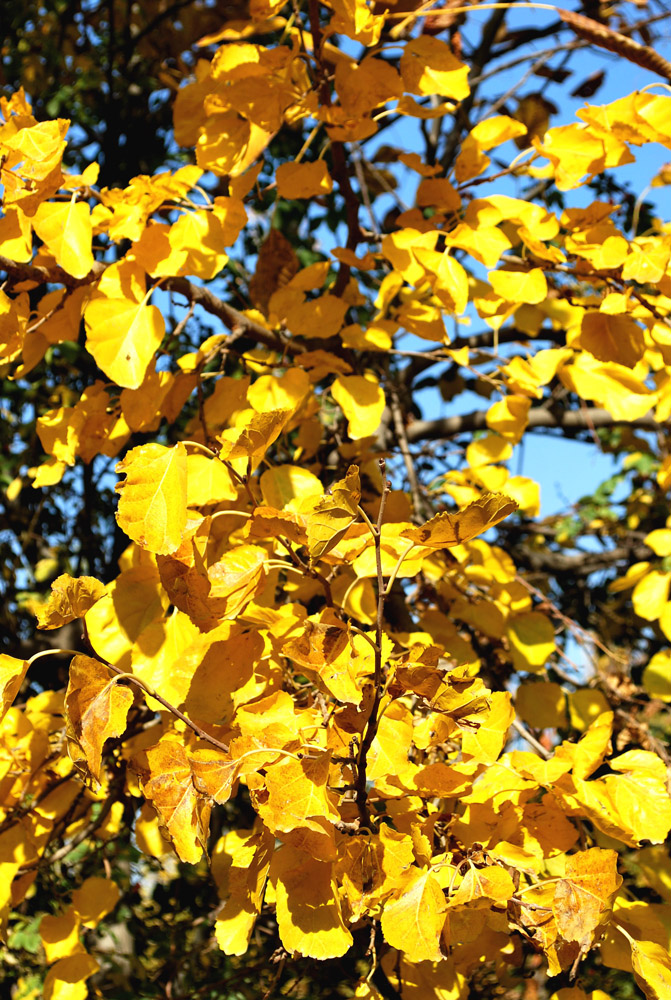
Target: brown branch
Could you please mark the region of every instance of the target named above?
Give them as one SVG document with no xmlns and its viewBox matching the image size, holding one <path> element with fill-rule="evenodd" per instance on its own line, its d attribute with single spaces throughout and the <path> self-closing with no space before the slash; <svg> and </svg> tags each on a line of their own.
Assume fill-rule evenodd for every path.
<svg viewBox="0 0 671 1000">
<path fill-rule="evenodd" d="M 572 11 L 559 9 L 558 13 L 562 21 L 570 26 L 576 34 L 588 42 L 612 52 L 666 79 L 671 81 L 671 64 L 652 48 L 641 44 L 621 33 L 613 30 L 599 22 Z"/>
<path fill-rule="evenodd" d="M 409 484 L 414 514 L 420 521 L 424 519 L 424 509 L 426 505 L 422 494 L 413 459 L 409 449 L 409 445 L 404 421 L 404 417 L 400 403 L 397 389 L 393 384 L 390 389 L 390 406 L 394 428 L 405 467 Z"/>
<path fill-rule="evenodd" d="M 635 429 L 653 431 L 663 430 L 662 426 L 650 415 L 632 420 L 617 419 L 605 409 L 593 408 L 587 410 L 588 417 L 581 411 L 568 411 L 557 414 L 542 406 L 529 411 L 527 429 L 532 430 L 539 428 L 556 428 L 565 430 L 570 434 L 589 429 L 625 425 Z M 407 427 L 407 436 L 410 444 L 422 440 L 434 440 L 455 437 L 461 434 L 487 428 L 487 411 L 482 410 L 462 415 L 433 420 L 417 420 Z"/>
<path fill-rule="evenodd" d="M 32 264 L 16 262 L 0 254 L 0 272 L 5 272 L 11 278 L 17 281 L 32 281 L 38 284 L 53 283 L 63 284 L 69 287 L 77 287 L 90 284 L 99 278 L 108 265 L 96 261 L 90 272 L 84 278 L 75 278 L 62 268 L 56 265 L 49 267 Z"/>
<path fill-rule="evenodd" d="M 385 479 L 386 465 L 385 460 L 381 458 L 379 463 L 383 481 L 383 487 L 376 524 L 368 523 L 374 539 L 376 562 L 376 574 L 378 591 L 375 638 L 374 673 L 375 694 L 362 738 L 357 760 L 355 788 L 355 800 L 358 810 L 362 828 L 373 829 L 367 802 L 367 755 L 378 731 L 379 721 L 379 709 L 382 693 L 382 682 L 383 668 L 382 657 L 383 619 L 386 590 L 383 572 L 381 546 L 381 532 L 387 498 L 391 488 L 391 483 Z"/>
<path fill-rule="evenodd" d="M 218 317 L 233 332 L 251 338 L 264 345 L 294 357 L 300 355 L 306 349 L 290 339 L 286 339 L 256 322 L 215 295 L 207 288 L 195 284 L 183 277 L 170 277 L 162 280 L 161 288 L 184 296 L 191 305 L 199 305 L 207 312 Z M 31 281 L 40 284 L 63 284 L 71 288 L 91 284 L 99 278 L 109 265 L 97 261 L 85 278 L 77 279 L 58 266 L 46 267 L 39 265 L 19 263 L 0 255 L 0 272 L 4 272 L 15 281 Z"/>
</svg>

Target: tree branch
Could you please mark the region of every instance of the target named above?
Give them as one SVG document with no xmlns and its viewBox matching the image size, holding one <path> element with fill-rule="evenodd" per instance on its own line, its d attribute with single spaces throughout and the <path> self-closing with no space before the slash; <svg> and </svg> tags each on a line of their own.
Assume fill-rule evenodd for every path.
<svg viewBox="0 0 671 1000">
<path fill-rule="evenodd" d="M 606 410 L 598 408 L 588 408 L 583 411 L 566 411 L 562 413 L 555 413 L 541 406 L 529 411 L 527 429 L 532 430 L 539 428 L 558 428 L 572 434 L 593 428 L 610 427 L 624 425 L 641 430 L 656 431 L 663 427 L 650 415 L 632 420 L 618 419 Z M 461 434 L 487 428 L 487 411 L 481 410 L 462 415 L 433 420 L 416 420 L 407 427 L 407 437 L 410 444 L 422 440 L 434 440 L 455 437 Z"/>
</svg>

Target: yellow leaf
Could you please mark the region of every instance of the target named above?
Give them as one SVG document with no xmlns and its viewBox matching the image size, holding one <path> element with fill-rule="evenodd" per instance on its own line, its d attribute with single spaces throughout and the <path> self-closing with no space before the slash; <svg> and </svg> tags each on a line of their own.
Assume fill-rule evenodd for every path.
<svg viewBox="0 0 671 1000">
<path fill-rule="evenodd" d="M 275 844 L 274 838 L 262 824 L 258 830 L 228 831 L 215 846 L 212 857 L 212 872 L 223 905 L 217 914 L 215 925 L 215 937 L 220 948 L 226 955 L 243 955 L 247 950 L 254 923 L 262 905 L 267 875 Z"/>
<path fill-rule="evenodd" d="M 671 958 L 669 952 L 656 943 L 647 941 L 636 941 L 629 937 L 632 956 L 632 964 L 636 981 L 649 1000 L 668 1000 L 671 989 Z"/>
<path fill-rule="evenodd" d="M 280 938 L 284 947 L 290 952 L 297 952 L 303 956 L 321 960 L 340 957 L 346 953 L 352 944 L 352 937 L 344 923 L 331 864 L 315 860 L 297 849 L 285 845 L 274 855 L 270 869 L 270 876 L 276 895 L 276 913 Z"/>
<path fill-rule="evenodd" d="M 169 854 L 171 849 L 169 840 L 165 838 L 161 832 L 160 825 L 157 814 L 149 802 L 145 802 L 135 820 L 134 835 L 139 850 L 148 855 L 159 859 Z"/>
<path fill-rule="evenodd" d="M 213 279 L 226 265 L 228 256 L 223 249 L 226 241 L 222 224 L 213 211 L 185 212 L 169 229 L 169 243 L 175 263 L 179 262 L 179 273 L 193 275 L 205 280 Z M 161 269 L 163 273 L 170 273 L 165 263 Z"/>
<path fill-rule="evenodd" d="M 101 968 L 99 964 L 90 954 L 82 953 L 62 958 L 51 968 L 45 977 L 42 994 L 43 1000 L 85 1000 L 90 995 L 85 981 Z"/>
<path fill-rule="evenodd" d="M 277 193 L 279 197 L 290 199 L 312 198 L 331 193 L 333 185 L 326 163 L 321 159 L 310 163 L 284 163 L 277 168 L 276 173 Z"/>
<path fill-rule="evenodd" d="M 356 376 L 338 376 L 331 387 L 332 396 L 341 408 L 348 422 L 348 433 L 351 439 L 355 440 L 372 435 L 378 430 L 386 403 L 384 393 L 375 376 Z"/>
<path fill-rule="evenodd" d="M 422 526 L 417 528 L 409 528 L 402 531 L 402 537 L 410 539 L 417 545 L 441 548 L 464 544 L 494 526 L 517 509 L 517 504 L 504 495 L 496 494 L 483 494 L 480 498 L 456 513 L 444 512 L 436 515 Z"/>
<path fill-rule="evenodd" d="M 54 629 L 83 616 L 105 593 L 105 586 L 94 578 L 86 576 L 77 578 L 71 577 L 67 574 L 63 574 L 51 583 L 51 593 L 48 601 L 37 610 L 37 627 L 41 629 Z"/>
<path fill-rule="evenodd" d="M 74 907 L 70 907 L 58 916 L 45 915 L 40 922 L 39 932 L 45 952 L 46 961 L 50 963 L 68 956 L 84 952 L 84 947 L 80 940 L 80 919 Z"/>
<path fill-rule="evenodd" d="M 526 134 L 527 128 L 522 122 L 504 115 L 498 115 L 480 122 L 471 129 L 470 135 L 482 150 L 488 150 L 509 140 Z"/>
<path fill-rule="evenodd" d="M 660 699 L 665 702 L 671 702 L 671 651 L 667 649 L 656 652 L 646 666 L 643 673 L 642 682 L 645 689 L 651 697 Z"/>
<path fill-rule="evenodd" d="M 508 621 L 507 632 L 513 664 L 516 670 L 537 672 L 541 670 L 550 656 L 555 650 L 554 628 L 549 618 L 540 612 L 529 612 L 512 616 Z"/>
<path fill-rule="evenodd" d="M 491 271 L 488 276 L 491 284 L 496 294 L 509 302 L 535 304 L 544 301 L 547 296 L 547 282 L 543 271 L 539 268 L 534 268 L 528 271 L 501 270 Z"/>
<path fill-rule="evenodd" d="M 84 202 L 76 202 L 74 194 L 70 202 L 48 202 L 40 204 L 33 219 L 33 225 L 36 233 L 56 259 L 56 263 L 75 278 L 84 278 L 91 270 L 94 264 L 94 260 L 91 249 L 92 239 L 92 226 L 89 206 Z"/>
<path fill-rule="evenodd" d="M 584 948 L 590 946 L 596 928 L 613 895 L 622 883 L 622 878 L 617 873 L 617 855 L 615 851 L 592 848 L 571 856 L 566 860 L 565 875 L 557 883 L 552 908 L 560 932 L 566 940 L 579 942 Z"/>
<path fill-rule="evenodd" d="M 550 129 L 545 133 L 543 144 L 535 138 L 533 144 L 542 155 L 551 161 L 555 172 L 555 179 L 558 189 L 564 191 L 580 186 L 586 174 L 590 177 L 604 169 L 606 153 L 603 140 L 584 127 L 575 124 Z"/>
<path fill-rule="evenodd" d="M 657 529 L 647 534 L 643 542 L 650 547 L 657 556 L 663 557 L 671 555 L 671 530 L 667 529 Z"/>
<path fill-rule="evenodd" d="M 531 405 L 531 400 L 523 396 L 513 395 L 508 396 L 491 406 L 487 412 L 486 419 L 488 427 L 513 443 L 518 443 L 521 439 L 527 426 L 528 416 Z"/>
<path fill-rule="evenodd" d="M 107 588 L 106 594 L 90 608 L 85 617 L 88 637 L 96 653 L 109 662 L 126 669 L 130 668 L 131 652 L 134 642 L 150 623 L 163 615 L 170 600 L 161 587 L 160 579 L 154 563 L 133 566 L 123 572 Z"/>
<path fill-rule="evenodd" d="M 633 369 L 645 352 L 645 342 L 643 332 L 637 323 L 628 315 L 614 315 L 603 312 L 590 311 L 583 316 L 580 337 L 580 345 L 600 361 L 617 363 Z"/>
<path fill-rule="evenodd" d="M 401 949 L 410 962 L 439 962 L 442 958 L 440 942 L 447 906 L 442 888 L 433 874 L 414 869 L 409 883 L 400 896 L 385 904 L 381 919 L 381 928 L 386 941 L 393 947 Z"/>
<path fill-rule="evenodd" d="M 520 718 L 536 729 L 566 727 L 567 717 L 564 692 L 560 685 L 550 682 L 524 682 L 518 687 L 515 697 L 515 707 Z"/>
<path fill-rule="evenodd" d="M 16 697 L 21 686 L 29 666 L 28 662 L 3 653 L 0 657 L 0 721 L 4 718 Z"/>
<path fill-rule="evenodd" d="M 450 906 L 470 903 L 477 900 L 484 900 L 486 905 L 491 905 L 491 901 L 501 905 L 512 897 L 515 891 L 515 887 L 512 877 L 508 871 L 498 866 L 491 866 L 484 868 L 469 868 L 457 890 L 450 898 Z"/>
<path fill-rule="evenodd" d="M 610 710 L 610 706 L 604 695 L 597 689 L 582 688 L 568 694 L 569 703 L 570 719 L 572 727 L 581 730 L 586 730 L 601 714 Z"/>
<path fill-rule="evenodd" d="M 632 596 L 632 601 L 635 613 L 646 621 L 653 621 L 659 619 L 669 598 L 669 585 L 671 581 L 671 573 L 653 569 L 635 585 Z"/>
<path fill-rule="evenodd" d="M 506 742 L 509 729 L 515 715 L 510 692 L 494 692 L 489 695 L 490 705 L 486 711 L 474 715 L 468 726 L 463 729 L 462 751 L 480 763 L 491 764 L 497 760 Z"/>
<path fill-rule="evenodd" d="M 128 712 L 133 702 L 133 693 L 130 689 L 115 682 L 108 668 L 101 662 L 85 655 L 78 655 L 73 658 L 70 668 L 70 676 L 65 699 L 65 710 L 69 736 L 80 747 L 89 770 L 96 780 L 101 781 L 101 766 L 103 746 L 107 739 L 121 736 L 126 728 Z"/>
<path fill-rule="evenodd" d="M 87 332 L 87 349 L 105 374 L 119 386 L 132 389 L 138 388 L 142 383 L 149 365 L 165 334 L 165 327 L 163 317 L 159 309 L 146 303 L 146 299 L 139 302 L 129 298 L 111 298 L 99 295 L 91 299 L 85 311 L 84 316 Z"/>
<path fill-rule="evenodd" d="M 117 517 L 117 521 L 126 534 L 144 548 L 157 554 L 170 554 L 179 547 L 187 520 L 187 454 L 184 445 L 180 443 L 171 448 L 153 443 L 134 447 L 116 467 L 116 472 L 126 474 L 125 482 L 118 483 L 115 488 L 120 495 Z"/>
<path fill-rule="evenodd" d="M 86 879 L 80 887 L 72 893 L 72 905 L 85 927 L 93 928 L 114 909 L 121 895 L 118 886 L 110 879 L 95 876 Z"/>
<path fill-rule="evenodd" d="M 427 34 L 406 42 L 400 62 L 400 70 L 406 90 L 411 93 L 423 95 L 437 95 L 462 100 L 469 96 L 470 90 L 468 83 L 468 66 L 458 60 L 447 43 Z"/>
<path fill-rule="evenodd" d="M 188 755 L 182 741 L 169 733 L 146 752 L 148 771 L 142 775 L 144 793 L 156 810 L 162 827 L 167 833 L 181 861 L 196 864 L 200 859 L 207 844 L 207 831 L 209 823 L 209 807 L 198 794 L 194 786 Z"/>
</svg>

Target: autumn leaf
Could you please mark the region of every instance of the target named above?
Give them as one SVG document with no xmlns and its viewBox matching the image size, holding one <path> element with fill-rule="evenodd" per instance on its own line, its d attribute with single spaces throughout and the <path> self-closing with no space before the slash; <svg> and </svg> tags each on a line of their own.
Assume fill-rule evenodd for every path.
<svg viewBox="0 0 671 1000">
<path fill-rule="evenodd" d="M 146 751 L 147 769 L 142 771 L 142 785 L 145 796 L 155 808 L 162 827 L 169 837 L 181 861 L 196 864 L 200 859 L 205 848 L 209 821 L 209 807 L 196 790 L 187 753 L 182 741 L 168 733 L 160 742 Z"/>
<path fill-rule="evenodd" d="M 81 750 L 88 769 L 96 780 L 101 781 L 102 751 L 106 740 L 122 735 L 126 728 L 128 713 L 133 702 L 133 693 L 129 688 L 118 683 L 107 667 L 99 661 L 84 655 L 78 655 L 73 658 L 70 668 L 70 677 L 65 697 L 65 707 L 69 736 Z"/>
<path fill-rule="evenodd" d="M 285 845 L 273 855 L 269 875 L 275 891 L 277 920 L 280 938 L 285 948 L 306 957 L 319 959 L 336 958 L 344 955 L 352 944 L 352 937 L 345 925 L 330 863 L 312 859 L 301 851 Z"/>
<path fill-rule="evenodd" d="M 552 906 L 559 931 L 566 940 L 577 941 L 583 946 L 589 946 L 596 928 L 613 895 L 622 883 L 622 878 L 617 873 L 617 855 L 615 851 L 595 847 L 571 856 L 566 860 L 565 876 L 558 881 Z"/>
<path fill-rule="evenodd" d="M 28 662 L 11 656 L 7 654 L 0 654 L 0 690 L 1 694 L 0 709 L 0 721 L 3 719 L 17 695 L 22 684 L 29 666 Z"/>
<path fill-rule="evenodd" d="M 397 898 L 385 904 L 381 919 L 382 932 L 387 942 L 403 951 L 411 962 L 431 961 L 436 962 L 441 960 L 440 937 L 445 918 L 447 906 L 443 892 L 434 875 L 414 869 L 408 884 Z"/>
<path fill-rule="evenodd" d="M 157 554 L 170 554 L 179 547 L 187 519 L 186 501 L 187 481 L 187 456 L 185 446 L 180 443 L 169 449 L 157 444 L 146 444 L 131 450 L 122 461 L 117 464 L 116 471 L 125 474 L 126 480 L 116 485 L 116 489 L 120 496 L 117 520 L 121 528 L 144 548 Z"/>
<path fill-rule="evenodd" d="M 43 629 L 54 629 L 84 616 L 89 609 L 105 592 L 104 585 L 93 577 L 85 577 L 73 578 L 67 574 L 63 574 L 51 583 L 51 594 L 47 603 L 37 609 L 37 627 Z"/>
<path fill-rule="evenodd" d="M 89 206 L 84 202 L 77 202 L 74 194 L 70 202 L 52 203 L 44 203 L 40 205 L 34 217 L 33 223 L 36 233 L 54 256 L 58 264 L 76 278 L 83 278 L 93 269 L 94 261 L 91 249 L 92 237 L 92 226 Z"/>
<path fill-rule="evenodd" d="M 141 385 L 151 361 L 165 334 L 164 320 L 158 307 L 146 303 L 146 297 L 139 302 L 132 299 L 97 296 L 90 300 L 84 314 L 87 333 L 87 348 L 103 372 L 119 386 L 135 390 Z"/>
<path fill-rule="evenodd" d="M 405 529 L 402 533 L 402 537 L 407 538 L 417 545 L 429 546 L 439 548 L 463 544 L 492 527 L 517 509 L 517 504 L 505 496 L 493 494 L 486 494 L 455 514 L 445 512 L 435 516 L 419 528 Z"/>
</svg>

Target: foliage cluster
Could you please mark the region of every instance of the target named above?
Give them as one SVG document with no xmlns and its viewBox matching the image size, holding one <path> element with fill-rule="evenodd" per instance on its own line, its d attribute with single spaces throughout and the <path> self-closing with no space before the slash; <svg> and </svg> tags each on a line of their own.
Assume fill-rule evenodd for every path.
<svg viewBox="0 0 671 1000">
<path fill-rule="evenodd" d="M 7 3 L 12 33 L 2 48 L 0 365 L 3 371 L 0 703 L 0 925 L 7 942 L 0 978 L 14 998 L 299 996 L 460 1000 L 491 997 L 568 1000 L 663 1000 L 671 994 L 671 897 L 668 705 L 671 700 L 671 443 L 671 224 L 626 180 L 628 166 L 671 146 L 671 97 L 665 83 L 580 108 L 575 122 L 562 118 L 560 92 L 588 50 L 597 67 L 572 93 L 590 101 L 613 62 L 671 80 L 653 33 L 669 19 L 640 3 L 548 10 L 527 26 L 512 3 L 479 5 L 255 0 L 234 7 L 195 0 L 91 3 Z M 613 455 L 615 475 L 565 514 L 541 519 L 538 480 L 512 469 L 531 434 L 544 434 L 549 457 L 561 436 Z M 653 191 L 671 181 L 665 166 L 649 180 Z"/>
</svg>

